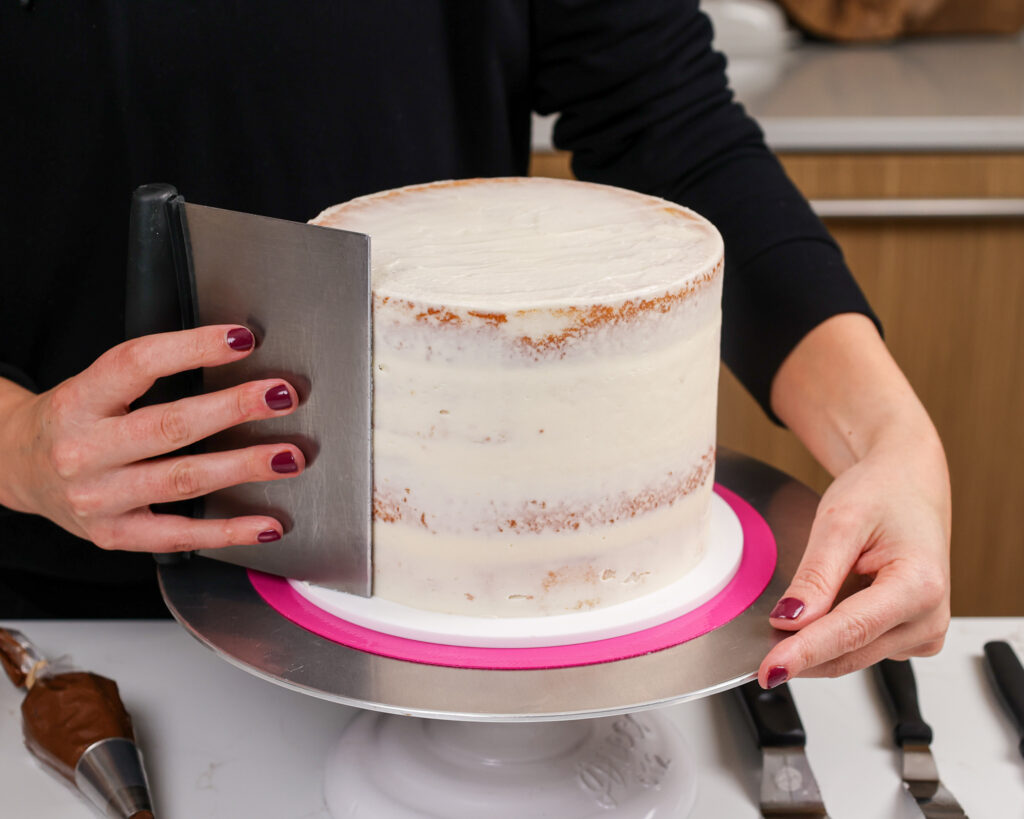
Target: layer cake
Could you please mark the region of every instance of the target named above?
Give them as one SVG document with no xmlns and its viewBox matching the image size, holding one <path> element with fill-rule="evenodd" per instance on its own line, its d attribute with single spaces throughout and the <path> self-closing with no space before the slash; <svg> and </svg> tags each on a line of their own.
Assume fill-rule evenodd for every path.
<svg viewBox="0 0 1024 819">
<path fill-rule="evenodd" d="M 501 178 L 438 182 L 374 194 L 326 209 L 312 223 L 370 234 L 374 325 L 374 594 L 417 608 L 484 617 L 536 616 L 585 610 L 633 599 L 676 580 L 701 558 L 707 537 L 714 466 L 723 246 L 716 228 L 696 213 L 665 200 L 602 185 L 538 178 Z"/>
</svg>

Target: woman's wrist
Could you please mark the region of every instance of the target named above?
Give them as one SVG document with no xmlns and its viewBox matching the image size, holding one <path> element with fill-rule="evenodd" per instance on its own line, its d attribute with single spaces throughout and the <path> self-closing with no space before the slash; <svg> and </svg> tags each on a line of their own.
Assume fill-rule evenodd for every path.
<svg viewBox="0 0 1024 819">
<path fill-rule="evenodd" d="M 0 471 L 0 505 L 16 511 L 33 512 L 25 485 L 27 480 L 26 465 L 33 437 L 25 427 L 28 407 L 37 399 L 36 395 L 13 381 L 0 377 L 0 452 L 4 453 L 5 468 Z"/>
</svg>

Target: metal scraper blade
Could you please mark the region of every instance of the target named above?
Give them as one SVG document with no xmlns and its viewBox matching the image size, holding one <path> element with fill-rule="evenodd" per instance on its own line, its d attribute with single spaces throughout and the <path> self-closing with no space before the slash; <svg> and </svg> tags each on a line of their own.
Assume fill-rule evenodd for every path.
<svg viewBox="0 0 1024 819">
<path fill-rule="evenodd" d="M 760 807 L 763 816 L 775 819 L 809 819 L 813 817 L 828 819 L 817 783 L 811 770 L 803 747 L 765 747 L 763 751 L 763 762 Z"/>
<path fill-rule="evenodd" d="M 927 819 L 967 819 L 966 814 L 950 791 L 941 783 L 933 755 L 927 745 L 919 745 L 905 744 L 903 748 L 903 776 L 904 786 L 914 799 Z"/>
<path fill-rule="evenodd" d="M 287 379 L 299 392 L 300 407 L 289 416 L 240 425 L 207 440 L 209 450 L 235 449 L 260 443 L 294 442 L 306 456 L 306 472 L 294 479 L 239 485 L 207 495 L 204 515 L 210 519 L 257 513 L 275 515 L 285 526 L 284 538 L 274 543 L 203 551 L 205 556 L 288 577 L 302 579 L 366 597 L 372 592 L 371 307 L 368 235 L 185 203 L 186 240 L 194 282 L 195 312 L 199 324 L 241 323 L 256 334 L 258 349 L 239 363 L 203 370 L 204 392 L 224 389 L 245 381 L 278 377 Z"/>
</svg>

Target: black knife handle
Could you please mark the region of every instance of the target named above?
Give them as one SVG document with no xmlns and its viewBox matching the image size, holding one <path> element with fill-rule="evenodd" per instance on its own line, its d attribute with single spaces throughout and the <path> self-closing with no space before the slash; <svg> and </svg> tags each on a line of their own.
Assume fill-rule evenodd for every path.
<svg viewBox="0 0 1024 819">
<path fill-rule="evenodd" d="M 924 721 L 920 711 L 915 677 L 909 660 L 898 661 L 886 659 L 878 663 L 875 668 L 882 692 L 888 706 L 896 721 L 894 735 L 896 744 L 902 747 L 908 743 L 929 745 L 933 740 L 932 728 Z"/>
<path fill-rule="evenodd" d="M 984 644 L 984 652 L 991 680 L 1003 704 L 1012 717 L 1022 738 L 1019 749 L 1024 757 L 1024 668 L 1012 647 L 1006 641 L 992 641 Z"/>
<path fill-rule="evenodd" d="M 156 183 L 140 186 L 133 193 L 129 218 L 128 259 L 125 287 L 125 338 L 129 339 L 151 334 L 177 331 L 194 326 L 191 274 L 188 268 L 188 249 L 184 223 L 183 199 L 172 185 Z M 173 401 L 198 392 L 198 372 L 188 371 L 160 379 L 142 396 L 133 403 L 135 408 Z M 192 516 L 198 515 L 199 500 L 158 505 L 157 511 Z M 153 555 L 158 563 L 177 563 L 185 556 L 178 553 Z"/>
<path fill-rule="evenodd" d="M 806 742 L 806 735 L 788 684 L 783 684 L 769 690 L 762 689 L 756 680 L 735 689 L 754 730 L 759 747 L 804 747 Z"/>
</svg>

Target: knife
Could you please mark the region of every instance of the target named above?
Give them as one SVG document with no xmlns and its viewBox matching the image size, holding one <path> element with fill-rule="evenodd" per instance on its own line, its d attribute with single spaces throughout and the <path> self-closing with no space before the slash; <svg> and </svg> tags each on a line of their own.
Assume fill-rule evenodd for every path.
<svg viewBox="0 0 1024 819">
<path fill-rule="evenodd" d="M 806 735 L 787 683 L 770 690 L 763 689 L 754 681 L 734 689 L 753 728 L 758 745 L 762 750 L 763 762 L 760 801 L 760 809 L 763 816 L 775 819 L 806 819 L 810 817 L 828 817 L 818 786 L 805 754 Z"/>
<path fill-rule="evenodd" d="M 272 514 L 284 523 L 285 535 L 279 542 L 202 551 L 202 555 L 364 596 L 372 593 L 371 308 L 369 237 L 362 234 L 204 206 L 185 201 L 172 185 L 152 184 L 139 187 L 133 195 L 129 232 L 128 274 L 126 284 L 126 337 L 212 324 L 242 324 L 256 335 L 257 349 L 242 361 L 201 371 L 201 389 L 210 393 L 250 380 L 284 377 L 299 391 L 299 409 L 292 415 L 235 426 L 202 442 L 207 450 L 237 449 L 260 443 L 292 442 L 304 452 L 308 469 L 296 480 L 241 484 L 203 497 L 203 514 L 214 519 L 250 514 Z M 196 373 L 161 380 L 139 403 L 163 403 L 200 391 Z"/>
<path fill-rule="evenodd" d="M 915 678 L 909 661 L 883 660 L 874 667 L 886 703 L 896 720 L 894 734 L 896 743 L 902 750 L 902 776 L 904 785 L 927 819 L 968 819 L 955 798 L 940 781 L 935 762 L 929 747 L 933 737 L 932 728 L 924 721 L 920 712 Z"/>
<path fill-rule="evenodd" d="M 1004 641 L 992 641 L 984 644 L 984 652 L 991 681 L 1004 706 L 1011 716 L 1022 739 L 1018 749 L 1024 757 L 1024 668 L 1010 644 Z"/>
</svg>

